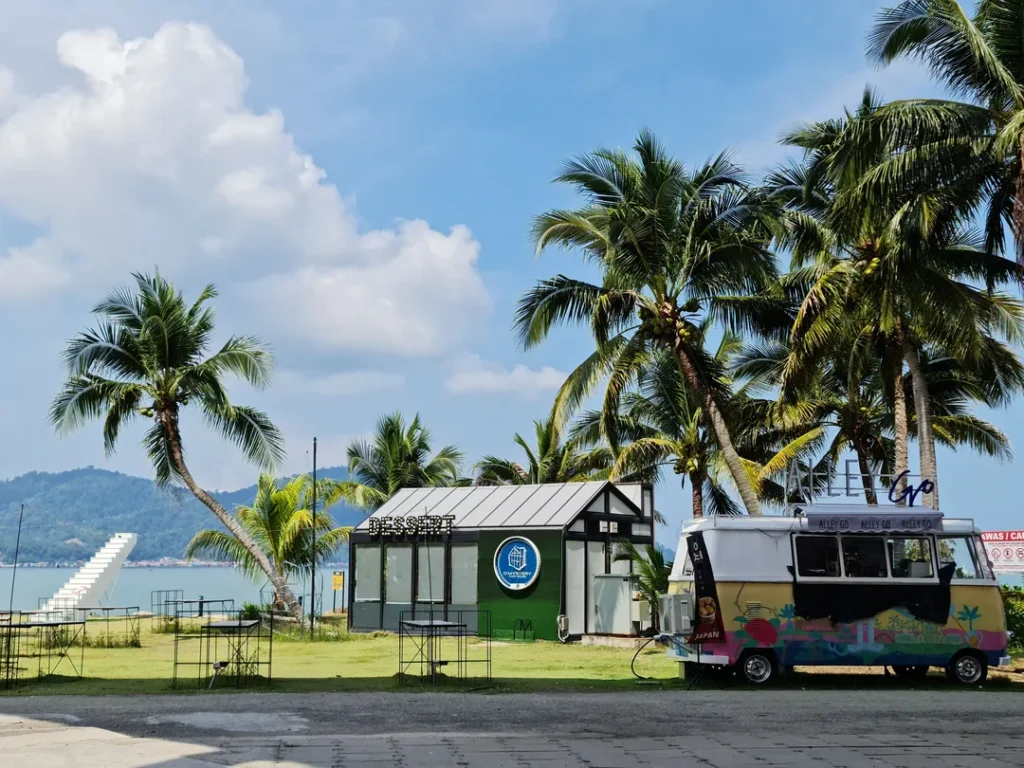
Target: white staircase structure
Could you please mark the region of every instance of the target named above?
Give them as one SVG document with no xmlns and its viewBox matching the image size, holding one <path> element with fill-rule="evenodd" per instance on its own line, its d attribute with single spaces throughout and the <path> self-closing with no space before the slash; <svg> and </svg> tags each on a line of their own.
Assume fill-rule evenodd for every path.
<svg viewBox="0 0 1024 768">
<path fill-rule="evenodd" d="M 36 620 L 51 620 L 58 618 L 65 620 L 75 620 L 78 606 L 89 607 L 98 606 L 113 589 L 121 568 L 137 541 L 137 535 L 133 533 L 116 533 L 77 573 L 40 608 L 40 613 L 35 615 Z"/>
</svg>

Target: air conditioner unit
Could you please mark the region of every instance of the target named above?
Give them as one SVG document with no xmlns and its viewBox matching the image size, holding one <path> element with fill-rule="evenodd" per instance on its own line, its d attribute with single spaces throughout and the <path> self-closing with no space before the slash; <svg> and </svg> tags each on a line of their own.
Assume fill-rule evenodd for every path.
<svg viewBox="0 0 1024 768">
<path fill-rule="evenodd" d="M 661 621 L 661 632 L 672 635 L 688 635 L 692 629 L 693 608 L 692 593 L 686 593 L 659 595 L 659 610 Z"/>
</svg>

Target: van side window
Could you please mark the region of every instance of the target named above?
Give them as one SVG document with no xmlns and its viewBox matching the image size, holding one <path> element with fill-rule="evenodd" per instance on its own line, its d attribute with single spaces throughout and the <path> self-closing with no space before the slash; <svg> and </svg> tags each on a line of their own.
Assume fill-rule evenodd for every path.
<svg viewBox="0 0 1024 768">
<path fill-rule="evenodd" d="M 795 542 L 798 572 L 800 576 L 809 577 L 834 577 L 838 578 L 841 574 L 840 568 L 838 539 L 834 536 L 803 536 L 796 536 Z"/>
<path fill-rule="evenodd" d="M 992 580 L 995 578 L 987 550 L 980 535 L 973 536 L 974 548 L 975 553 L 978 559 L 982 574 L 982 578 Z"/>
<path fill-rule="evenodd" d="M 888 539 L 886 545 L 889 552 L 889 557 L 893 578 L 919 578 L 932 579 L 935 573 L 933 555 L 929 539 L 924 538 L 902 537 L 893 537 Z"/>
<path fill-rule="evenodd" d="M 977 579 L 983 577 L 969 537 L 949 537 L 943 536 L 938 538 L 939 558 L 940 568 L 951 564 L 955 566 L 953 574 L 953 579 Z"/>
<path fill-rule="evenodd" d="M 856 578 L 887 578 L 885 541 L 879 537 L 843 536 L 842 545 L 845 573 L 847 577 Z"/>
</svg>

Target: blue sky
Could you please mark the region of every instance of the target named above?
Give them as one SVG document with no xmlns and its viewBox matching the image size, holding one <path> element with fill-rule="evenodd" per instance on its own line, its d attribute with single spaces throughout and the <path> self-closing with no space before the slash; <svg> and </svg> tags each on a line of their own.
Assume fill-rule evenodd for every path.
<svg viewBox="0 0 1024 768">
<path fill-rule="evenodd" d="M 544 414 L 559 379 L 591 350 L 585 334 L 564 330 L 528 354 L 518 349 L 509 330 L 515 301 L 537 278 L 581 271 L 573 254 L 552 253 L 535 260 L 526 237 L 532 215 L 573 200 L 549 182 L 562 160 L 599 146 L 627 146 L 646 125 L 688 164 L 728 148 L 755 174 L 784 156 L 775 139 L 796 121 L 832 117 L 871 83 L 887 98 L 933 94 L 926 74 L 911 64 L 876 72 L 863 58 L 864 36 L 881 3 L 876 0 L 687 3 L 643 0 L 630 4 L 581 0 L 473 0 L 290 3 L 246 2 L 140 4 L 118 0 L 0 2 L 0 185 L 0 323 L 0 351 L 9 364 L 0 384 L 7 406 L 0 411 L 0 477 L 93 464 L 146 476 L 148 468 L 130 432 L 115 457 L 104 459 L 98 426 L 58 439 L 46 423 L 47 403 L 60 384 L 59 354 L 63 341 L 88 322 L 88 309 L 107 287 L 155 265 L 190 292 L 211 279 L 221 288 L 219 321 L 224 333 L 257 332 L 275 349 L 280 373 L 273 390 L 256 394 L 237 387 L 236 399 L 264 407 L 281 424 L 289 443 L 288 471 L 308 469 L 307 445 L 319 436 L 322 464 L 343 464 L 346 442 L 371 430 L 381 412 L 421 412 L 439 445 L 455 441 L 473 461 L 484 453 L 516 454 L 510 438 Z M 946 514 L 974 515 L 989 527 L 1014 526 L 1012 469 L 969 454 L 940 454 Z M 188 433 L 190 461 L 201 482 L 220 488 L 248 485 L 256 472 L 195 423 Z M 676 529 L 689 506 L 669 477 L 658 503 Z M 1024 424 L 1017 407 L 993 416 L 1018 444 L 1024 444 Z"/>
</svg>

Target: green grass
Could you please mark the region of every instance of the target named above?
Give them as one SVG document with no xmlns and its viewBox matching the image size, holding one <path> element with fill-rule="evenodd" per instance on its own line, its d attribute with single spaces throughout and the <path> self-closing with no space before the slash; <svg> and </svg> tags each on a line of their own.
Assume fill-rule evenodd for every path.
<svg viewBox="0 0 1024 768">
<path fill-rule="evenodd" d="M 636 672 L 659 681 L 657 685 L 639 685 L 629 669 L 634 650 L 561 644 L 554 642 L 513 643 L 495 641 L 492 645 L 492 681 L 446 682 L 441 688 L 492 692 L 650 690 L 686 687 L 678 677 L 678 665 L 666 657 L 664 650 L 651 644 L 637 657 Z M 431 685 L 398 681 L 399 637 L 385 633 L 370 635 L 345 633 L 337 624 L 327 624 L 318 642 L 308 642 L 288 632 L 278 635 L 273 645 L 273 680 L 259 689 L 286 692 L 432 690 Z M 1 695 L 170 693 L 174 653 L 174 635 L 151 631 L 149 618 L 141 620 L 142 648 L 85 648 L 84 679 L 37 680 L 29 676 L 14 691 L 0 691 Z M 933 674 L 927 680 L 911 683 L 878 674 L 796 674 L 779 681 L 786 688 L 837 689 L 949 688 L 941 674 Z M 990 687 L 995 690 L 1024 690 L 1020 673 L 1011 677 L 995 673 Z M 188 641 L 179 648 L 184 658 L 197 659 L 198 641 Z M 470 642 L 470 658 L 481 658 L 486 650 L 483 644 Z M 721 687 L 720 683 L 700 681 L 699 688 Z M 196 685 L 179 688 L 177 692 L 196 690 Z"/>
</svg>

